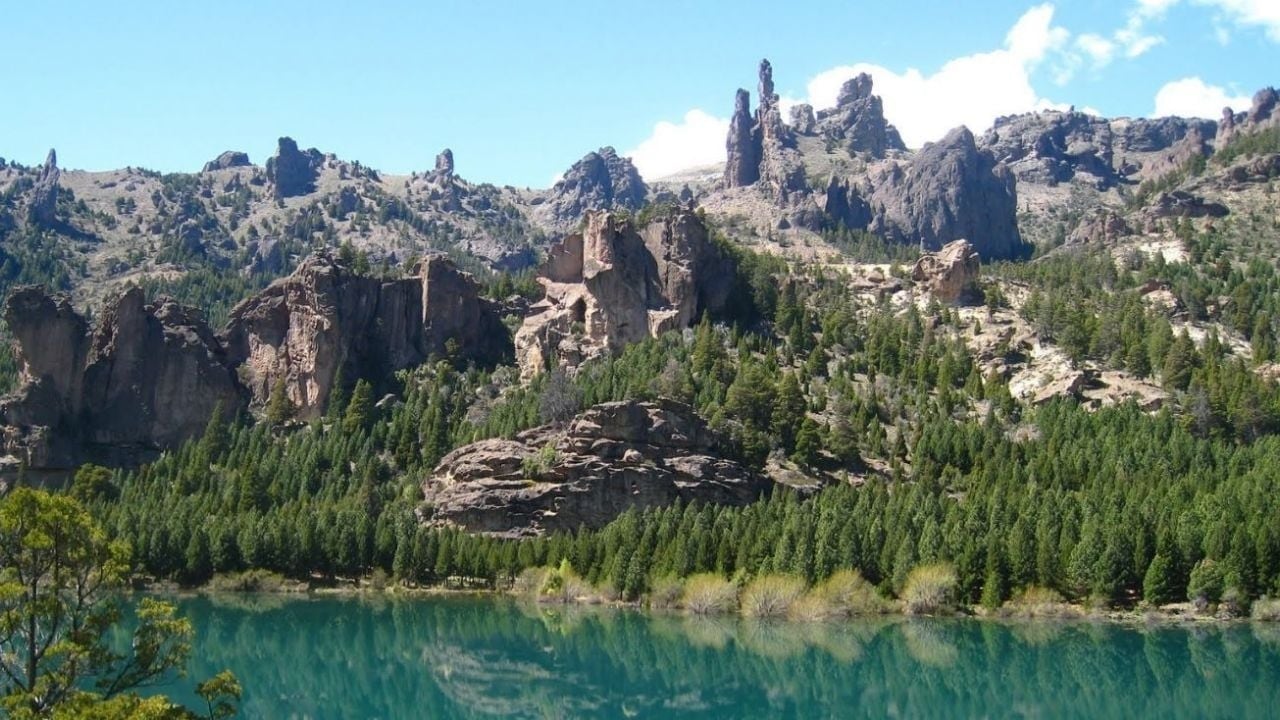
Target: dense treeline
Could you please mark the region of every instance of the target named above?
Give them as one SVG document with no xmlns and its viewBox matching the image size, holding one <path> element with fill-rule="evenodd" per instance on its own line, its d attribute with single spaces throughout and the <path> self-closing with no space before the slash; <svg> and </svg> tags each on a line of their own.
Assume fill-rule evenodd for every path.
<svg viewBox="0 0 1280 720">
<path fill-rule="evenodd" d="M 1124 302 L 1152 374 L 1171 387 L 1176 401 L 1154 416 L 1129 405 L 1090 413 L 1068 400 L 1029 411 L 1014 401 L 1000 376 L 983 376 L 962 342 L 957 316 L 945 309 L 864 308 L 841 282 L 820 272 L 783 274 L 774 262 L 742 253 L 738 277 L 743 316 L 730 325 L 705 319 L 691 331 L 633 345 L 617 356 L 590 363 L 571 379 L 556 371 L 521 387 L 511 367 L 485 372 L 440 361 L 403 375 L 399 402 L 376 408 L 366 382 L 336 396 L 325 419 L 298 428 L 279 407 L 258 423 L 212 421 L 204 436 L 132 474 L 83 469 L 73 490 L 89 501 L 113 533 L 131 542 L 145 570 L 197 584 L 216 574 L 258 567 L 298 578 L 349 577 L 381 572 L 404 582 L 507 584 L 525 568 L 567 562 L 589 581 L 637 598 L 663 579 L 707 571 L 738 579 L 779 572 L 818 582 L 837 570 L 855 569 L 887 593 L 899 593 L 911 568 L 939 560 L 955 565 L 962 601 L 996 604 L 1031 586 L 1052 588 L 1068 597 L 1110 603 L 1258 597 L 1280 591 L 1280 515 L 1275 484 L 1280 471 L 1276 387 L 1257 378 L 1245 361 L 1209 341 L 1198 348 L 1180 334 L 1158 353 L 1151 338 L 1160 316 Z M 786 466 L 832 480 L 831 487 L 809 498 L 784 490 L 754 505 L 737 509 L 692 505 L 625 514 L 606 528 L 525 541 L 502 540 L 419 526 L 414 515 L 423 478 L 449 449 L 482 437 L 504 436 L 605 400 L 668 396 L 690 403 L 727 437 L 733 452 L 755 468 Z M 1068 267 L 1040 264 L 1045 284 Z M 1115 287 L 1136 282 L 1117 273 Z"/>
</svg>

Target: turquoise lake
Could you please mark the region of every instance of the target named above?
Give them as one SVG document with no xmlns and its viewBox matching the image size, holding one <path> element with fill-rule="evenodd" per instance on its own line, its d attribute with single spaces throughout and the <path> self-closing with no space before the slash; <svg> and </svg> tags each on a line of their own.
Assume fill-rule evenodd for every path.
<svg viewBox="0 0 1280 720">
<path fill-rule="evenodd" d="M 1253 624 L 1187 627 L 1137 627 L 1081 622 L 880 619 L 832 624 L 768 623 L 587 608 L 541 607 L 500 598 L 324 599 L 239 596 L 184 598 L 178 604 L 198 632 L 190 679 L 158 689 L 194 706 L 190 685 L 226 667 L 235 672 L 245 687 L 242 718 L 850 718 L 1272 718 L 1280 716 L 1280 626 Z"/>
</svg>

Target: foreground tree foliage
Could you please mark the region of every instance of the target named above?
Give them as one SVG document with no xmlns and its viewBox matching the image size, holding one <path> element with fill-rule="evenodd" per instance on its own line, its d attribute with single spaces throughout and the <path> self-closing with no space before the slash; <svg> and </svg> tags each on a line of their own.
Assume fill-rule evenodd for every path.
<svg viewBox="0 0 1280 720">
<path fill-rule="evenodd" d="M 0 707 L 13 718 L 174 718 L 199 717 L 159 697 L 143 699 L 136 691 L 159 683 L 181 671 L 191 651 L 192 626 L 176 616 L 173 605 L 145 597 L 137 607 L 127 653 L 110 641 L 113 628 L 122 621 L 122 590 L 130 569 L 129 547 L 120 541 L 110 541 L 88 512 L 72 497 L 19 487 L 0 501 Z M 233 678 L 225 677 L 220 686 L 210 686 L 210 704 L 234 711 L 233 701 L 240 694 Z"/>
</svg>

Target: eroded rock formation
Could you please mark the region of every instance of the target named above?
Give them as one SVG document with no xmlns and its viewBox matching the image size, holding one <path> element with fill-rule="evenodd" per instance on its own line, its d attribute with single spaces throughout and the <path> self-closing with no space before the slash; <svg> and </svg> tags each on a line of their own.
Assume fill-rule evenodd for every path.
<svg viewBox="0 0 1280 720">
<path fill-rule="evenodd" d="M 277 154 L 267 160 L 266 169 L 267 179 L 273 186 L 277 199 L 308 194 L 315 191 L 315 184 L 324 161 L 324 156 L 313 147 L 304 152 L 299 150 L 297 144 L 292 138 L 283 137 L 278 140 Z"/>
<path fill-rule="evenodd" d="M 767 59 L 761 61 L 759 68 L 759 105 L 752 121 L 749 105 L 749 93 L 739 88 L 735 97 L 735 107 L 726 144 L 727 159 L 723 180 L 725 187 L 742 187 L 760 183 L 777 201 L 784 202 L 807 191 L 804 169 L 792 129 L 783 122 L 779 98 L 774 89 L 771 65 Z"/>
<path fill-rule="evenodd" d="M 445 456 L 423 486 L 425 501 L 418 515 L 432 525 L 461 527 L 465 531 L 510 536 L 532 536 L 562 530 L 602 527 L 627 509 L 666 506 L 678 500 L 740 505 L 755 501 L 770 490 L 769 482 L 726 456 L 727 447 L 688 406 L 669 400 L 607 403 L 591 407 L 564 426 L 545 426 L 524 432 L 509 440 L 485 440 L 459 448 Z"/>
<path fill-rule="evenodd" d="M 552 248 L 538 278 L 545 290 L 545 299 L 532 308 L 533 312 L 516 334 L 516 351 L 523 373 L 528 377 L 556 364 L 574 366 L 591 357 L 667 331 L 691 326 L 704 311 L 718 312 L 729 296 L 732 266 L 710 239 L 706 227 L 695 212 L 682 208 L 639 227 L 608 212 L 589 212 L 583 233 L 571 235 Z"/>
<path fill-rule="evenodd" d="M 941 302 L 952 304 L 966 304 L 981 300 L 981 292 L 977 285 L 980 262 L 979 255 L 973 245 L 966 240 L 962 239 L 949 243 L 936 253 L 926 253 L 918 259 L 912 270 L 912 279 L 924 287 Z"/>
<path fill-rule="evenodd" d="M 1053 110 L 999 118 L 980 140 L 979 146 L 992 152 L 997 161 L 1007 164 L 1020 181 L 1049 185 L 1067 182 L 1081 176 L 1103 190 L 1124 182 L 1152 177 L 1166 171 L 1168 153 L 1192 133 L 1201 141 L 1186 143 L 1173 154 L 1185 156 L 1193 149 L 1204 152 L 1203 141 L 1214 136 L 1217 127 L 1213 121 L 1171 117 L 1150 119 L 1107 119 L 1081 112 Z"/>
<path fill-rule="evenodd" d="M 418 365 L 433 355 L 459 354 L 492 365 L 510 352 L 508 335 L 491 305 L 479 297 L 475 283 L 443 256 L 430 256 L 406 279 L 386 280 L 357 274 L 328 255 L 316 255 L 304 262 L 294 273 L 234 308 L 222 336 L 229 359 L 258 406 L 266 403 L 276 383 L 281 383 L 299 418 L 308 419 L 322 414 L 339 376 L 349 383 L 354 378 L 385 378 L 397 370 Z"/>
<path fill-rule="evenodd" d="M 165 298 L 147 304 L 141 289 L 131 287 L 106 303 L 92 329 L 64 295 L 51 295 L 39 287 L 20 287 L 5 302 L 4 317 L 14 337 L 20 369 L 20 390 L 0 401 L 0 449 L 38 469 L 71 468 L 83 460 L 129 464 L 198 434 L 219 405 L 228 414 L 265 405 L 276 383 L 281 383 L 299 418 L 308 419 L 321 414 L 340 374 L 347 384 L 363 378 L 378 382 L 397 370 L 415 366 L 434 356 L 452 356 L 489 365 L 510 356 L 510 335 L 489 303 L 479 297 L 475 283 L 443 256 L 424 259 L 412 277 L 390 280 L 358 275 L 328 256 L 310 258 L 295 273 L 238 306 L 221 335 L 215 335 L 198 311 Z"/>
<path fill-rule="evenodd" d="M 4 425 L 3 450 L 21 457 L 33 468 L 70 467 L 85 458 L 103 461 L 129 461 L 160 448 L 170 447 L 200 432 L 219 405 L 230 415 L 241 405 L 242 396 L 234 373 L 214 335 L 199 312 L 164 298 L 147 304 L 140 289 L 131 288 L 111 299 L 104 307 L 92 332 L 64 295 L 50 296 L 39 288 L 25 287 L 12 294 L 3 311 L 17 342 L 21 386 L 17 393 L 0 401 L 0 418 Z"/>
<path fill-rule="evenodd" d="M 588 211 L 613 209 L 640 210 L 648 195 L 648 188 L 630 159 L 618 155 L 611 146 L 589 153 L 574 164 L 552 188 L 548 199 L 537 209 L 547 226 L 564 230 L 575 227 Z"/>
<path fill-rule="evenodd" d="M 826 191 L 825 208 L 831 219 L 853 229 L 865 229 L 896 242 L 916 244 L 923 250 L 937 250 L 949 242 L 966 237 L 985 259 L 1021 257 L 1028 250 L 1017 228 L 1015 179 L 1004 165 L 996 163 L 990 153 L 978 149 L 973 135 L 963 126 L 950 132 L 941 142 L 927 144 L 910 160 L 877 166 L 862 184 L 832 179 Z"/>
<path fill-rule="evenodd" d="M 205 173 L 238 167 L 246 167 L 251 165 L 250 159 L 247 153 L 229 150 L 220 154 L 214 159 L 206 163 L 201 171 Z"/>
<path fill-rule="evenodd" d="M 28 209 L 28 217 L 32 222 L 47 227 L 52 226 L 56 221 L 56 213 L 60 174 L 57 164 L 56 150 L 51 149 L 31 191 Z"/>
<path fill-rule="evenodd" d="M 903 151 L 907 149 L 897 129 L 885 119 L 881 97 L 872 94 L 873 82 L 870 75 L 862 73 L 844 83 L 839 90 L 836 107 L 818 112 L 815 131 L 829 138 L 843 142 L 850 153 L 866 153 L 876 158 L 882 158 L 890 151 Z"/>
</svg>

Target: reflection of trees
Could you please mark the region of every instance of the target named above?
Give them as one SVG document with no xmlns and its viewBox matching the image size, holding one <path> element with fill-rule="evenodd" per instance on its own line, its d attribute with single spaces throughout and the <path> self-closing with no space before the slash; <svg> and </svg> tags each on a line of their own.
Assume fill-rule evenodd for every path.
<svg viewBox="0 0 1280 720">
<path fill-rule="evenodd" d="M 377 603 L 330 599 L 259 605 L 215 605 L 204 599 L 185 600 L 182 608 L 196 622 L 202 656 L 190 668 L 197 677 L 230 666 L 245 682 L 245 717 L 768 717 L 821 714 L 857 717 L 1025 715 L 1056 716 L 1268 716 L 1280 700 L 1280 644 L 1260 641 L 1249 626 L 1217 627 L 1192 633 L 1174 627 L 1148 630 L 1074 623 L 1035 625 L 971 621 L 878 619 L 843 623 L 770 623 L 571 607 L 539 608 L 498 600 L 441 598 Z"/>
</svg>

